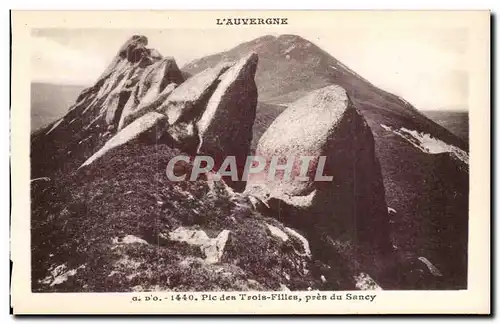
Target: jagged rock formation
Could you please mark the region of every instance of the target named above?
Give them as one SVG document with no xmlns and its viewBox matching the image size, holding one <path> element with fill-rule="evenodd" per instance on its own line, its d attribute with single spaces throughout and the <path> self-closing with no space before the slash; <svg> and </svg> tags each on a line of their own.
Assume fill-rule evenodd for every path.
<svg viewBox="0 0 500 324">
<path fill-rule="evenodd" d="M 119 131 L 132 121 L 148 112 L 155 110 L 163 101 L 174 89 L 176 85 L 181 84 L 184 79 L 175 61 L 172 57 L 167 57 L 161 61 L 151 65 L 145 70 L 141 78 L 134 88 L 133 93 L 124 107 L 118 127 Z M 161 94 L 161 99 L 157 99 Z"/>
<path fill-rule="evenodd" d="M 163 88 L 158 82 L 168 83 L 173 79 L 171 74 L 181 79 L 171 58 L 149 67 L 134 90 L 134 94 L 128 102 L 119 127 L 119 132 L 112 138 L 96 153 L 81 166 L 87 166 L 111 150 L 135 139 L 144 133 L 148 134 L 154 126 L 155 136 L 149 136 L 152 145 L 164 142 L 180 148 L 190 154 L 202 154 L 214 157 L 216 169 L 227 156 L 234 156 L 241 175 L 252 140 L 252 126 L 255 118 L 257 99 L 257 91 L 254 79 L 258 58 L 256 54 L 249 54 L 235 63 L 225 62 L 191 77 L 174 89 L 175 82 Z M 232 182 L 226 178 L 229 185 L 241 192 L 245 186 L 245 181 Z M 156 83 L 155 87 L 149 86 Z"/>
<path fill-rule="evenodd" d="M 134 102 L 139 97 L 144 97 L 148 100 L 167 88 L 168 83 L 178 83 L 183 81 L 183 77 L 172 58 L 164 58 L 155 50 L 147 48 L 148 41 L 146 37 L 138 35 L 134 35 L 123 45 L 107 68 L 94 85 L 82 91 L 75 103 L 64 117 L 54 123 L 44 130 L 39 131 L 33 135 L 32 144 L 32 154 L 40 157 L 33 160 L 33 172 L 43 174 L 57 170 L 63 164 L 67 164 L 68 160 L 76 164 L 83 162 L 108 140 L 116 132 L 121 120 L 124 125 L 123 120 L 132 112 L 139 110 L 145 113 L 149 109 L 136 109 L 130 101 Z M 122 117 L 124 109 L 127 103 L 129 107 L 126 115 Z"/>
<path fill-rule="evenodd" d="M 145 36 L 133 35 L 121 48 L 112 62 L 98 80 L 94 86 L 84 90 L 77 100 L 76 104 L 71 108 L 69 113 L 64 117 L 65 120 L 71 116 L 84 121 L 86 116 L 93 118 L 90 123 L 84 126 L 89 127 L 99 124 L 102 115 L 106 115 L 105 121 L 107 125 L 111 125 L 117 127 L 121 117 L 122 111 L 131 94 L 132 90 L 139 82 L 144 73 L 152 70 L 148 67 L 162 59 L 160 54 L 147 48 L 148 40 Z"/>
<path fill-rule="evenodd" d="M 185 80 L 174 59 L 170 57 L 163 58 L 157 51 L 146 47 L 148 42 L 146 37 L 135 35 L 124 44 L 106 70 L 99 78 L 95 85 L 84 90 L 66 115 L 43 132 L 34 135 L 32 146 L 41 156 L 44 151 L 57 152 L 51 157 L 44 157 L 34 169 L 42 174 L 57 168 L 60 160 L 67 160 L 69 155 L 74 155 L 72 160 L 80 164 L 77 168 L 87 166 L 108 152 L 138 138 L 150 139 L 149 144 L 156 144 L 160 141 L 180 148 L 188 154 L 211 154 L 217 162 L 229 155 L 236 155 L 239 168 L 243 167 L 245 156 L 249 153 L 257 99 L 257 92 L 254 79 L 258 59 L 256 54 L 250 54 L 236 62 L 222 62 Z M 244 182 L 231 184 L 238 191 L 244 190 Z M 154 126 L 154 136 L 141 136 L 150 133 Z"/>
<path fill-rule="evenodd" d="M 386 251 L 390 248 L 388 215 L 380 167 L 375 153 L 373 136 L 369 127 L 364 119 L 354 107 L 344 89 L 338 86 L 329 86 L 313 92 L 291 104 L 271 125 L 261 138 L 257 146 L 256 155 L 264 157 L 268 162 L 273 157 L 279 157 L 280 164 L 294 163 L 295 159 L 290 162 L 289 157 L 312 157 L 307 174 L 308 181 L 296 180 L 301 171 L 301 165 L 295 164 L 290 179 L 283 178 L 271 179 L 265 176 L 269 173 L 270 163 L 267 163 L 262 175 L 249 179 L 247 190 L 269 205 L 269 200 L 278 200 L 284 203 L 283 211 L 277 210 L 277 215 L 288 213 L 290 218 L 297 218 L 301 220 L 289 220 L 296 223 L 310 223 L 309 227 L 323 230 L 334 239 L 370 246 Z M 317 181 L 316 176 L 319 156 L 325 156 L 324 175 L 333 177 L 333 181 Z"/>
<path fill-rule="evenodd" d="M 111 150 L 128 143 L 136 139 L 142 138 L 147 143 L 155 142 L 162 136 L 163 130 L 167 124 L 167 118 L 165 115 L 155 112 L 151 112 L 137 119 L 109 140 L 106 143 L 106 144 L 82 164 L 80 168 L 89 165 L 99 158 L 103 156 Z"/>
<path fill-rule="evenodd" d="M 221 63 L 214 67 L 205 70 L 193 76 L 180 86 L 170 95 L 165 103 L 159 107 L 158 111 L 167 115 L 169 119 L 169 124 L 173 125 L 179 122 L 189 122 L 202 113 L 211 95 L 217 86 L 219 81 L 219 76 L 227 70 L 233 63 Z"/>
<path fill-rule="evenodd" d="M 216 167 L 221 165 L 226 156 L 235 156 L 238 172 L 238 178 L 240 180 L 252 140 L 252 127 L 255 119 L 257 100 L 257 89 L 254 79 L 257 67 L 258 57 L 255 52 L 243 58 L 221 76 L 220 83 L 209 100 L 205 110 L 196 124 L 201 141 L 198 152 L 214 157 Z M 245 189 L 245 181 L 232 182 L 230 178 L 224 178 L 229 185 L 239 191 Z"/>
<path fill-rule="evenodd" d="M 208 101 L 220 81 L 219 78 L 233 63 L 227 62 L 223 62 L 212 68 L 209 68 L 191 77 L 183 84 L 174 90 L 164 103 L 158 109 L 158 111 L 168 116 L 168 121 L 171 126 L 167 131 L 169 137 L 179 146 L 191 154 L 196 154 L 200 141 L 195 124 L 205 109 Z"/>
</svg>

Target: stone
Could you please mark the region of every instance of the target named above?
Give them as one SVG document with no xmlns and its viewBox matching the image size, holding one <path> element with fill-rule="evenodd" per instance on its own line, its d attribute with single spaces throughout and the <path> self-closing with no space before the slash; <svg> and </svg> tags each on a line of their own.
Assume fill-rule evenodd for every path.
<svg viewBox="0 0 500 324">
<path fill-rule="evenodd" d="M 354 277 L 356 289 L 357 288 L 361 290 L 384 290 L 367 274 L 362 272 L 355 276 Z"/>
<path fill-rule="evenodd" d="M 107 108 L 106 113 L 106 123 L 110 126 L 116 126 L 120 119 L 123 109 L 131 94 L 131 92 L 126 90 L 117 91 L 110 94 L 109 99 L 105 104 Z"/>
<path fill-rule="evenodd" d="M 167 115 L 169 124 L 173 125 L 179 121 L 190 121 L 199 116 L 204 109 L 209 98 L 219 82 L 219 76 L 227 70 L 233 64 L 229 63 L 221 63 L 215 67 L 207 69 L 189 78 L 172 92 L 165 103 L 156 110 Z"/>
<path fill-rule="evenodd" d="M 211 238 L 202 230 L 194 230 L 182 227 L 180 227 L 168 234 L 169 239 L 173 241 L 185 242 L 190 245 L 199 246 L 202 252 L 205 256 L 205 262 L 211 264 L 219 262 L 224 252 L 225 246 L 229 237 L 230 231 L 226 230 L 221 231 L 216 238 Z"/>
<path fill-rule="evenodd" d="M 289 239 L 287 234 L 277 227 L 273 226 L 274 225 L 267 224 L 267 226 L 270 232 L 273 236 L 278 238 L 282 240 L 282 241 L 286 241 Z"/>
<path fill-rule="evenodd" d="M 150 69 L 151 65 L 156 65 L 159 58 L 155 52 L 155 57 L 150 56 L 151 51 L 145 47 L 148 42 L 146 36 L 134 35 L 124 43 L 106 69 L 97 80 L 94 85 L 82 91 L 75 103 L 57 126 L 61 132 L 65 132 L 70 131 L 74 133 L 81 131 L 96 131 L 97 128 L 106 129 L 109 125 L 113 125 L 117 129 L 123 110 L 131 95 L 132 90 L 141 78 L 146 70 Z M 182 76 L 179 70 L 177 77 Z"/>
<path fill-rule="evenodd" d="M 138 97 L 130 98 L 125 107 L 122 114 L 118 127 L 119 130 L 125 127 L 133 121 L 142 116 L 148 113 L 156 110 L 166 99 L 172 92 L 176 88 L 177 84 L 175 83 L 169 83 L 162 92 L 152 99 L 150 98 L 151 101 L 147 101 L 147 98 L 143 98 L 143 100 L 139 102 L 136 98 Z"/>
<path fill-rule="evenodd" d="M 305 173 L 309 175 L 314 174 L 321 157 L 325 157 L 324 168 L 325 181 L 318 181 L 314 176 L 310 176 L 304 181 L 297 180 L 295 176 L 302 173 L 300 163 L 295 163 L 290 167 L 291 179 L 288 179 L 282 169 L 282 176 L 269 181 L 266 176 L 271 163 L 267 163 L 262 173 L 248 179 L 246 193 L 257 197 L 274 208 L 276 213 L 284 217 L 295 227 L 312 234 L 320 229 L 322 234 L 330 236 L 332 239 L 359 244 L 386 251 L 390 251 L 388 214 L 385 199 L 385 193 L 379 163 L 374 151 L 374 140 L 371 130 L 362 116 L 353 105 L 344 89 L 339 86 L 332 85 L 314 91 L 293 103 L 273 122 L 259 140 L 255 155 L 262 156 L 267 162 L 273 157 L 279 158 L 279 165 L 286 164 L 290 157 L 299 157 L 310 156 L 313 162 Z"/>
<path fill-rule="evenodd" d="M 135 119 L 149 112 L 157 109 L 165 100 L 171 92 L 175 89 L 175 85 L 180 84 L 185 81 L 173 57 L 168 57 L 148 66 L 136 84 L 129 99 L 126 104 L 120 119 L 118 129 L 122 129 Z"/>
<path fill-rule="evenodd" d="M 125 237 L 121 238 L 115 237 L 112 241 L 113 244 L 135 244 L 133 243 L 142 244 L 148 244 L 147 240 L 146 242 L 145 240 L 133 235 L 126 235 Z"/>
<path fill-rule="evenodd" d="M 103 156 L 110 151 L 132 141 L 141 137 L 146 138 L 152 141 L 161 137 L 163 130 L 166 126 L 166 116 L 155 112 L 150 112 L 135 121 L 123 129 L 110 139 L 106 143 L 103 147 L 99 150 L 82 164 L 79 169 L 92 163 Z"/>
<path fill-rule="evenodd" d="M 238 178 L 240 178 L 243 171 L 252 140 L 252 129 L 256 114 L 257 96 L 257 88 L 254 80 L 258 62 L 258 57 L 256 53 L 251 53 L 240 60 L 220 77 L 220 83 L 210 98 L 200 120 L 196 123 L 200 139 L 200 145 L 197 153 L 214 157 L 216 167 L 221 165 L 226 156 L 235 156 L 238 170 Z M 244 191 L 245 181 L 232 181 L 230 177 L 224 178 L 228 185 L 237 191 Z"/>
</svg>

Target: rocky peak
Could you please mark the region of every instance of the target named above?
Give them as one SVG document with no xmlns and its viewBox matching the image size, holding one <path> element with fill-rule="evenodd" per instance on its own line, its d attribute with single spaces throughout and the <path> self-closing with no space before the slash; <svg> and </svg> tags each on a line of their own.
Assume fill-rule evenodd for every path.
<svg viewBox="0 0 500 324">
<path fill-rule="evenodd" d="M 133 35 L 130 39 L 126 41 L 124 45 L 119 49 L 118 55 L 123 58 L 127 58 L 131 62 L 138 62 L 143 55 L 139 55 L 147 53 L 146 47 L 148 44 L 148 40 L 146 36 L 140 35 Z M 138 55 L 134 55 L 134 51 L 136 54 Z"/>
<path fill-rule="evenodd" d="M 117 131 L 125 106 L 132 99 L 133 103 L 139 90 L 142 96 L 152 92 L 150 98 L 162 90 L 170 83 L 180 83 L 184 80 L 173 58 L 165 58 L 156 50 L 147 48 L 148 40 L 145 36 L 134 35 L 123 44 L 107 68 L 92 86 L 84 89 L 66 115 L 48 127 L 48 131 L 40 132 L 33 139 L 34 151 L 43 146 L 43 150 L 48 150 L 55 153 L 34 163 L 42 164 L 36 170 L 54 170 L 60 162 L 68 159 L 68 151 L 77 160 L 87 157 L 106 142 Z"/>
</svg>

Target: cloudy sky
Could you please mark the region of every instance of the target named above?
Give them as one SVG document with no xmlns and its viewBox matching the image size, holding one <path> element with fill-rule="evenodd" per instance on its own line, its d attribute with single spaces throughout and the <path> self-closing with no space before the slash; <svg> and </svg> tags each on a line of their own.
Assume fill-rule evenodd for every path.
<svg viewBox="0 0 500 324">
<path fill-rule="evenodd" d="M 353 28 L 330 30 L 287 30 L 282 33 L 300 35 L 322 48 L 377 86 L 403 97 L 419 110 L 445 109 L 454 110 L 458 109 L 463 110 L 467 109 L 469 74 L 467 58 L 467 30 L 441 28 L 437 29 L 413 28 L 404 29 L 386 24 L 382 27 L 372 26 L 368 29 Z M 229 49 L 243 42 L 268 34 L 276 35 L 268 30 L 248 28 L 249 29 L 195 29 L 177 30 L 71 29 L 50 29 L 36 30 L 32 31 L 31 58 L 33 80 L 39 82 L 86 85 L 93 84 L 116 53 L 117 49 L 133 34 L 143 34 L 149 38 L 149 47 L 155 48 L 165 56 L 174 56 L 180 67 L 190 61 L 200 57 Z"/>
</svg>

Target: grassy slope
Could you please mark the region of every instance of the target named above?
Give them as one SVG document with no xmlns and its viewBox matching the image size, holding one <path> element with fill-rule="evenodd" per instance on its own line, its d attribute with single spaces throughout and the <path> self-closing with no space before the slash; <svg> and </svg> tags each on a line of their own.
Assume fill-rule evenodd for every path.
<svg viewBox="0 0 500 324">
<path fill-rule="evenodd" d="M 468 143 L 469 139 L 469 121 L 468 112 L 460 111 L 441 111 L 437 110 L 435 111 L 423 111 L 422 113 L 434 121 L 447 129 L 454 134 L 462 139 Z"/>
<path fill-rule="evenodd" d="M 84 86 L 70 85 L 64 85 L 43 83 L 33 82 L 31 85 L 31 132 L 35 131 L 45 126 L 63 116 L 67 112 L 69 107 L 73 104 L 81 91 L 85 88 Z"/>
<path fill-rule="evenodd" d="M 193 182 L 169 182 L 164 172 L 168 160 L 181 152 L 163 145 L 149 146 L 135 142 L 111 153 L 84 171 L 52 174 L 51 182 L 36 182 L 32 189 L 32 270 L 34 291 L 129 291 L 134 289 L 190 291 L 223 290 L 279 290 L 281 282 L 291 289 L 322 288 L 318 265 L 299 257 L 295 251 L 300 249 L 299 241 L 293 239 L 283 242 L 270 234 L 265 224 L 272 224 L 283 229 L 280 223 L 251 209 L 247 200 L 233 201 L 222 188 L 211 192 L 203 179 Z M 231 233 L 221 262 L 211 265 L 204 262 L 199 248 L 161 238 L 161 233 L 166 233 L 180 226 L 203 230 L 211 237 L 216 237 L 221 230 L 228 229 Z M 64 265 L 69 269 L 81 268 L 66 282 L 53 286 L 43 281 L 57 265 Z M 126 245 L 112 244 L 113 238 L 134 235 L 147 241 L 147 245 L 134 244 Z M 332 280 L 328 289 L 338 289 L 337 283 Z"/>
</svg>

